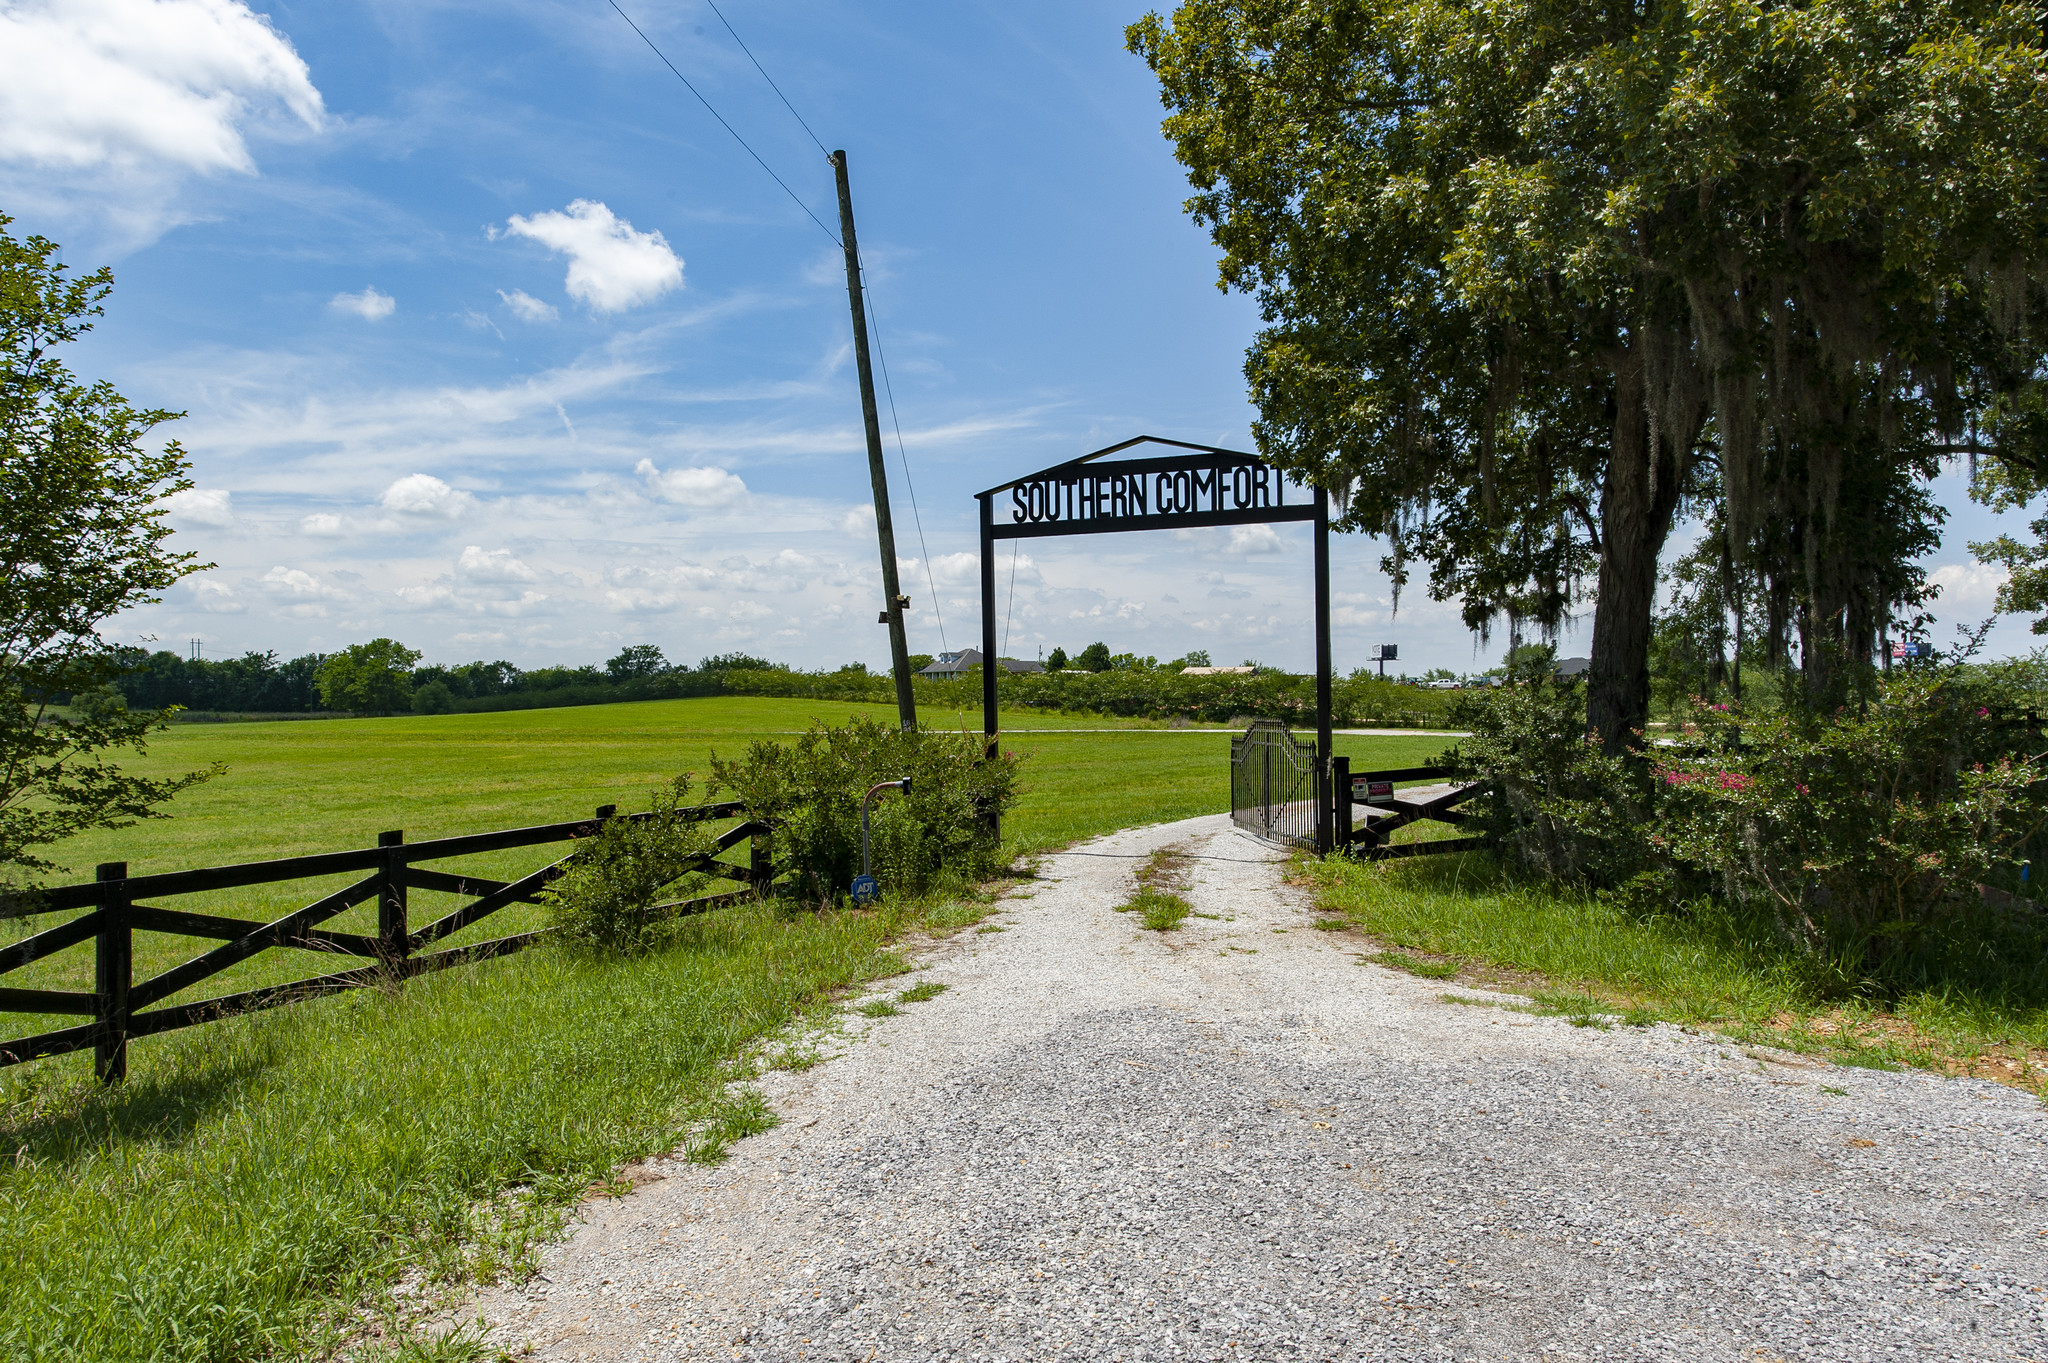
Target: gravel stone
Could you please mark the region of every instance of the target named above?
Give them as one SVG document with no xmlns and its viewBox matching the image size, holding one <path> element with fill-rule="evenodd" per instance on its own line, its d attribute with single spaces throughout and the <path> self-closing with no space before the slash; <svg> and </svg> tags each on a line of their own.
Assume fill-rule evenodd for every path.
<svg viewBox="0 0 2048 1363">
<path fill-rule="evenodd" d="M 1670 1028 L 1601 1030 L 1491 1007 L 1446 1004 L 1444 986 L 1362 963 L 1359 938 L 1310 930 L 1313 906 L 1270 850 L 1211 817 L 1119 833 L 1042 860 L 1037 884 L 1002 907 L 1003 933 L 964 933 L 925 952 L 925 974 L 950 990 L 871 1024 L 857 1017 L 841 1054 L 802 1074 L 772 1072 L 761 1081 L 783 1123 L 710 1168 L 659 1160 L 631 1196 L 593 1203 L 533 1281 L 482 1292 L 463 1315 L 484 1318 L 498 1347 L 547 1360 L 1354 1360 L 1968 1360 L 2048 1358 L 2048 1112 L 2030 1096 L 1986 1082 L 1831 1066 Z M 1194 854 L 1186 894 L 1200 916 L 1160 934 L 1117 912 L 1143 856 L 1170 844 Z"/>
</svg>

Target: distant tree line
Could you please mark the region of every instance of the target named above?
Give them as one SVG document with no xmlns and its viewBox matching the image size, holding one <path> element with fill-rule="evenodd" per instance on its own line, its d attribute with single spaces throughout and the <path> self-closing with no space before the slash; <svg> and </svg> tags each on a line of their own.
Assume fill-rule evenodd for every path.
<svg viewBox="0 0 2048 1363">
<path fill-rule="evenodd" d="M 603 664 L 522 669 L 505 660 L 421 666 L 419 652 L 393 639 L 377 639 L 329 654 L 307 654 L 284 662 L 268 651 L 220 661 L 187 659 L 168 651 L 130 650 L 128 669 L 109 689 L 137 710 L 183 706 L 195 717 L 211 714 L 448 714 L 724 695 L 743 695 L 889 703 L 894 699 L 888 677 L 859 663 L 808 672 L 739 652 L 708 656 L 693 666 L 670 662 L 654 644 L 628 646 Z M 1004 674 L 1000 680 L 1003 705 L 1207 722 L 1254 715 L 1313 722 L 1313 680 L 1265 667 L 1252 675 L 1182 676 L 1185 667 L 1208 665 L 1208 653 L 1195 652 L 1162 664 L 1154 657 L 1111 651 L 1100 641 L 1081 651 L 1070 668 L 1056 649 L 1045 674 Z M 1362 670 L 1336 684 L 1337 722 L 1423 726 L 1441 722 L 1445 704 L 1439 696 L 1416 687 L 1373 677 Z M 971 674 L 966 681 L 916 682 L 922 701 L 950 707 L 979 692 Z M 913 669 L 930 663 L 930 656 L 912 655 Z"/>
<path fill-rule="evenodd" d="M 190 659 L 170 651 L 124 650 L 119 672 L 106 687 L 129 709 L 140 712 L 175 706 L 200 714 L 437 713 L 717 693 L 717 677 L 732 671 L 781 672 L 783 666 L 741 652 L 706 657 L 695 668 L 668 661 L 658 647 L 645 644 L 628 647 L 602 665 L 554 666 L 523 670 L 507 660 L 419 666 L 419 652 L 391 639 L 378 639 L 330 654 L 310 653 L 286 660 L 271 651 L 251 651 L 230 659 Z"/>
</svg>

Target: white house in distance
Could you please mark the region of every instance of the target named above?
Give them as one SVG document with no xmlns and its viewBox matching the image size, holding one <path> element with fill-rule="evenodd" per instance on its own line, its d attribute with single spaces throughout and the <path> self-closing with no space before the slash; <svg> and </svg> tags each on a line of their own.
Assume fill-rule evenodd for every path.
<svg viewBox="0 0 2048 1363">
<path fill-rule="evenodd" d="M 969 671 L 981 666 L 984 656 L 977 650 L 969 649 L 964 651 L 939 653 L 931 664 L 920 670 L 918 675 L 929 680 L 955 680 L 965 676 Z M 1045 669 L 1039 661 L 998 658 L 998 665 L 1011 673 L 1042 673 Z"/>
</svg>

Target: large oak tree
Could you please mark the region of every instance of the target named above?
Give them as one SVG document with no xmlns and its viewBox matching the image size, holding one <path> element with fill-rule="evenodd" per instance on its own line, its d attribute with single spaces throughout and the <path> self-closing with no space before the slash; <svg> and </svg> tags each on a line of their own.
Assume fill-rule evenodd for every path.
<svg viewBox="0 0 2048 1363">
<path fill-rule="evenodd" d="M 1719 516 L 1733 559 L 1769 574 L 1783 596 L 1809 678 L 1818 684 L 1862 656 L 1914 586 L 1903 566 L 1936 510 L 1911 494 L 1942 454 L 1982 442 L 1973 416 L 2024 372 L 2041 296 L 2029 273 L 2043 237 L 2041 158 L 2048 113 L 2039 25 L 2022 9 L 1967 0 L 1577 3 L 1572 0 L 1185 0 L 1169 19 L 1150 15 L 1128 37 L 1160 78 L 1171 138 L 1197 192 L 1188 205 L 1222 249 L 1221 285 L 1255 293 L 1266 323 L 1247 360 L 1262 452 L 1297 473 L 1350 494 L 1347 526 L 1390 536 L 1397 572 L 1416 553 L 1476 624 L 1503 614 L 1551 628 L 1589 594 L 1594 604 L 1589 726 L 1614 750 L 1644 721 L 1658 560 L 1687 501 Z M 1870 530 L 1903 517 L 1912 523 L 1886 539 Z"/>
</svg>

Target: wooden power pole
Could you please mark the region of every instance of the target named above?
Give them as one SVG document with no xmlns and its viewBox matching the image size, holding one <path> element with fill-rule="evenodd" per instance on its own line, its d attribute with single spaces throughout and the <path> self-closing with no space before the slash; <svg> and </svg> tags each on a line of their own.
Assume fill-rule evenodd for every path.
<svg viewBox="0 0 2048 1363">
<path fill-rule="evenodd" d="M 908 598 L 900 593 L 897 560 L 878 412 L 873 381 L 854 220 L 845 150 L 834 151 L 830 158 L 835 171 L 857 369 L 879 542 L 885 602 L 882 619 L 889 627 L 892 668 L 901 728 L 908 733 L 917 727 L 904 616 Z"/>
</svg>

